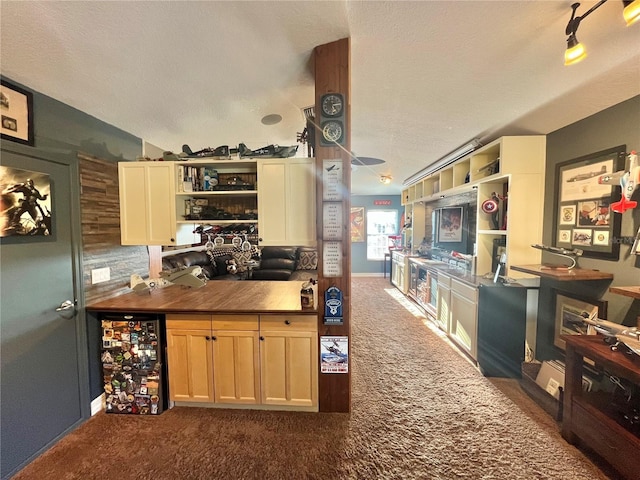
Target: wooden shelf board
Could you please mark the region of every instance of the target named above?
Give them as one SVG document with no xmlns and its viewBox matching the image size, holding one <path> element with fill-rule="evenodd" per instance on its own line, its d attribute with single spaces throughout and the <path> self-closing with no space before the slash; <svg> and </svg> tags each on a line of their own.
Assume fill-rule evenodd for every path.
<svg viewBox="0 0 640 480">
<path fill-rule="evenodd" d="M 562 281 L 591 280 L 598 280 L 613 279 L 613 274 L 596 270 L 574 268 L 570 270 L 566 270 L 561 268 L 555 269 L 549 268 L 544 265 L 523 265 L 519 266 L 511 266 L 510 268 L 514 270 L 530 274 Z"/>
<path fill-rule="evenodd" d="M 640 286 L 620 286 L 616 287 L 610 287 L 609 290 L 612 294 L 613 293 L 637 299 L 640 299 Z"/>
</svg>

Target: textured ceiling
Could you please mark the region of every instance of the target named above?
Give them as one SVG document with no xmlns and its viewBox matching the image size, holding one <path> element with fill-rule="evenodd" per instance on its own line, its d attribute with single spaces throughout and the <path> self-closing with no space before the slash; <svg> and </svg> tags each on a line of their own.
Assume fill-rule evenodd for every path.
<svg viewBox="0 0 640 480">
<path fill-rule="evenodd" d="M 253 149 L 269 144 L 292 145 L 305 124 L 300 110 L 314 102 L 313 74 L 310 60 L 313 47 L 347 37 L 351 37 L 351 64 L 352 151 L 359 156 L 385 158 L 386 164 L 353 169 L 352 190 L 354 194 L 399 194 L 403 180 L 474 137 L 487 142 L 502 134 L 546 134 L 640 93 L 640 25 L 626 27 L 622 18 L 622 1 L 610 0 L 583 22 L 577 34 L 590 56 L 580 64 L 564 68 L 565 29 L 572 1 L 490 1 L 352 2 L 346 1 L 228 2 L 9 2 L 1 1 L 1 74 L 131 133 L 163 149 L 178 151 L 185 142 L 195 149 L 242 143 Z M 259 119 L 275 112 L 284 118 L 278 125 L 264 126 Z M 385 187 L 376 180 L 382 174 L 394 176 L 393 184 Z M 583 14 L 594 2 L 583 2 L 577 13 Z"/>
</svg>

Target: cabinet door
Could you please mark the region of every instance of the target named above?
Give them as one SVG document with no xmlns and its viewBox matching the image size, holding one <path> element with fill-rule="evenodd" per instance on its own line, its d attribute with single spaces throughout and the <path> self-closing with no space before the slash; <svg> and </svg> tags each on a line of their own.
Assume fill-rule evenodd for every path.
<svg viewBox="0 0 640 480">
<path fill-rule="evenodd" d="M 318 384 L 317 336 L 316 332 L 287 331 L 289 332 L 267 331 L 261 333 L 261 343 L 260 347 L 262 403 L 266 405 L 274 405 L 308 407 L 317 407 L 318 403 L 317 382 Z"/>
<path fill-rule="evenodd" d="M 451 297 L 449 285 L 439 281 L 437 287 L 436 314 L 436 322 L 439 327 L 447 333 L 451 332 L 450 331 L 451 307 Z"/>
<path fill-rule="evenodd" d="M 212 349 L 209 330 L 195 330 L 167 329 L 167 355 L 169 378 L 169 396 L 171 401 L 181 401 L 210 403 L 214 401 Z"/>
<path fill-rule="evenodd" d="M 452 288 L 451 291 L 451 329 L 450 335 L 454 341 L 470 354 L 476 360 L 477 339 L 476 302 L 469 299 Z"/>
<path fill-rule="evenodd" d="M 258 166 L 258 213 L 259 231 L 262 245 L 314 245 L 316 241 L 316 229 L 314 159 L 302 158 L 278 159 L 260 160 Z"/>
<path fill-rule="evenodd" d="M 257 331 L 238 331 L 216 330 L 213 336 L 213 360 L 215 401 L 221 403 L 252 404 L 258 404 L 260 387 L 259 368 L 259 344 Z"/>
<path fill-rule="evenodd" d="M 175 188 L 174 182 L 175 176 L 174 165 L 169 163 L 133 162 L 119 162 L 119 186 L 120 200 L 121 244 L 126 245 L 172 245 L 176 243 L 175 238 L 176 223 L 174 198 Z"/>
</svg>

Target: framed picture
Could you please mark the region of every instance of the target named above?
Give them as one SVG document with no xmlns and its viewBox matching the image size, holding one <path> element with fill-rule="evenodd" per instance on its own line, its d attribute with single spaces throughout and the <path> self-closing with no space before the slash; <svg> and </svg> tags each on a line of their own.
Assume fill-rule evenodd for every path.
<svg viewBox="0 0 640 480">
<path fill-rule="evenodd" d="M 582 250 L 585 257 L 615 260 L 619 258 L 620 243 L 616 240 L 620 237 L 621 217 L 610 210 L 610 204 L 621 199 L 620 185 L 599 183 L 600 178 L 624 169 L 626 146 L 622 145 L 558 164 L 556 168 L 557 187 L 555 197 L 554 222 L 553 222 L 555 246 L 570 249 L 576 248 Z"/>
<path fill-rule="evenodd" d="M 438 243 L 451 242 L 462 242 L 462 235 L 463 207 L 447 207 L 440 209 L 438 228 Z"/>
<path fill-rule="evenodd" d="M 596 334 L 591 326 L 583 322 L 584 318 L 594 319 L 597 318 L 606 319 L 607 313 L 607 301 L 590 299 L 576 295 L 572 293 L 556 290 L 554 345 L 565 350 L 565 342 L 559 337 L 562 335 Z"/>
<path fill-rule="evenodd" d="M 11 238 L 34 239 L 38 237 L 48 236 L 52 234 L 52 220 L 51 183 L 49 175 L 43 173 L 2 166 L 0 166 L 0 189 L 2 193 L 2 211 L 0 215 L 0 239 Z"/>
<path fill-rule="evenodd" d="M 32 146 L 34 145 L 33 110 L 33 94 L 21 88 L 11 84 L 3 79 L 0 79 L 0 92 L 1 138 Z"/>
<path fill-rule="evenodd" d="M 350 229 L 351 233 L 351 242 L 365 242 L 365 224 L 364 207 L 351 207 L 351 225 Z"/>
</svg>

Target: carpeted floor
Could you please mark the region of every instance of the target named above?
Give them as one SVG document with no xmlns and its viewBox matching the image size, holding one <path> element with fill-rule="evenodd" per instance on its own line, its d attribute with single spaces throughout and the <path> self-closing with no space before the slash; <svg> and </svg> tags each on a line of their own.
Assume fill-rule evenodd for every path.
<svg viewBox="0 0 640 480">
<path fill-rule="evenodd" d="M 20 472 L 14 479 L 201 479 L 507 479 L 573 479 L 596 480 L 609 478 L 578 450 L 561 439 L 556 423 L 516 388 L 518 382 L 485 378 L 418 315 L 416 309 L 383 278 L 353 278 L 351 355 L 352 383 L 352 414 L 322 414 L 193 408 L 175 408 L 156 417 L 97 414 Z"/>
</svg>

